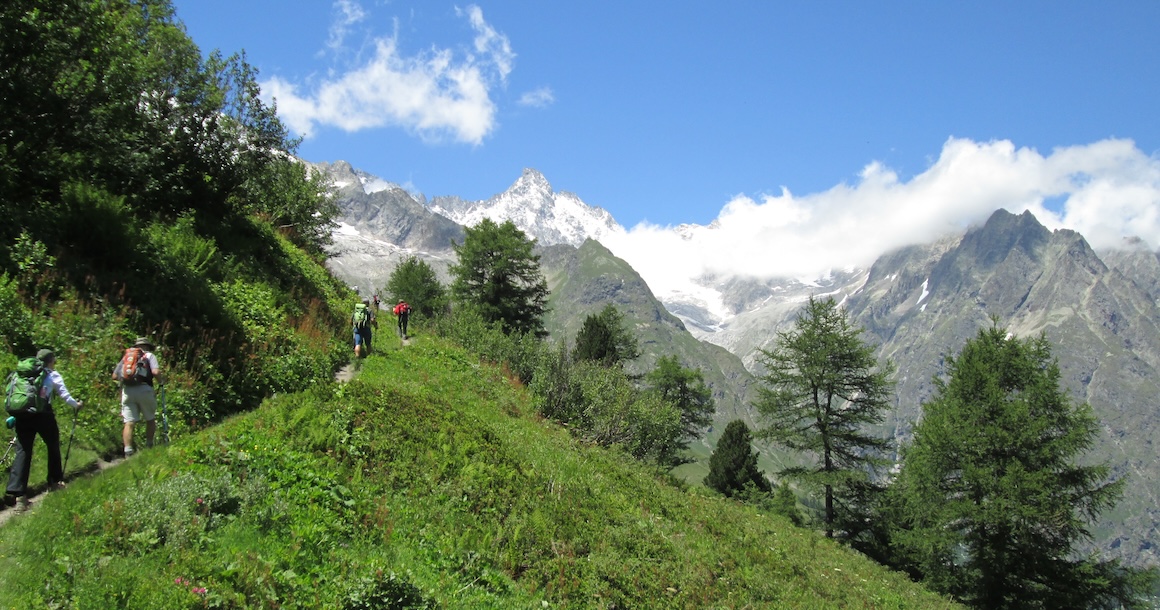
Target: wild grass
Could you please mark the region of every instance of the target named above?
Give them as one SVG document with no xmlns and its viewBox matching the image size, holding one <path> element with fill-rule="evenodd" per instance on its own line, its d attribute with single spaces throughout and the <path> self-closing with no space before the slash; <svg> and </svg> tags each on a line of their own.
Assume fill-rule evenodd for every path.
<svg viewBox="0 0 1160 610">
<path fill-rule="evenodd" d="M 951 604 L 890 571 L 784 519 L 677 483 L 673 478 L 617 452 L 578 443 L 567 430 L 537 415 L 528 391 L 504 371 L 443 340 L 420 335 L 406 348 L 385 340 L 349 384 L 319 386 L 269 399 L 257 410 L 136 457 L 115 468 L 48 495 L 37 510 L 0 527 L 0 607 L 253 608 L 825 608 L 940 608 Z"/>
</svg>

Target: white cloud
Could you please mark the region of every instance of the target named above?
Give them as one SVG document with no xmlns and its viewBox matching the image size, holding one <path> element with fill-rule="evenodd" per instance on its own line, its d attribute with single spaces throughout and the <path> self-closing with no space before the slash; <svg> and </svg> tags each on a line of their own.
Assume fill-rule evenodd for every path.
<svg viewBox="0 0 1160 610">
<path fill-rule="evenodd" d="M 1160 160 L 1147 156 L 1128 140 L 1105 140 L 1091 144 L 1056 149 L 1046 156 L 1030 148 L 1017 148 L 1009 141 L 980 142 L 951 138 L 945 143 L 940 157 L 924 172 L 905 182 L 881 163 L 869 163 L 854 185 L 841 184 L 824 192 L 798 197 L 783 189 L 780 194 L 757 197 L 739 195 L 725 205 L 710 227 L 695 227 L 682 238 L 669 227 L 642 224 L 619 236 L 609 236 L 607 246 L 629 262 L 659 294 L 689 289 L 690 279 L 705 272 L 734 273 L 760 277 L 815 278 L 833 269 L 868 265 L 888 250 L 925 242 L 982 222 L 1000 207 L 1017 214 L 1029 209 L 1048 229 L 1067 228 L 1081 232 L 1096 249 L 1117 247 L 1125 236 L 1139 236 L 1153 249 L 1160 247 Z M 1064 201 L 1059 214 L 1044 206 L 1048 201 Z"/>
<path fill-rule="evenodd" d="M 474 40 L 475 51 L 484 55 L 489 59 L 485 63 L 494 67 L 498 73 L 501 81 L 506 81 L 506 77 L 512 70 L 516 54 L 512 51 L 510 43 L 506 36 L 499 33 L 484 20 L 482 10 L 476 5 L 470 5 L 465 9 L 456 8 L 457 15 L 462 16 L 466 15 L 477 35 Z"/>
<path fill-rule="evenodd" d="M 554 103 L 555 99 L 553 91 L 548 87 L 541 87 L 534 90 L 523 93 L 517 103 L 523 106 L 527 106 L 539 108 L 545 107 Z"/>
<path fill-rule="evenodd" d="M 481 56 L 471 53 L 459 58 L 452 50 L 435 48 L 414 56 L 404 56 L 399 52 L 397 31 L 390 37 L 376 39 L 369 60 L 306 91 L 301 91 L 299 85 L 278 76 L 260 83 L 264 100 L 276 102 L 279 115 L 294 132 L 308 138 L 320 127 L 331 126 L 350 132 L 383 127 L 401 127 L 430 141 L 448 139 L 478 145 L 496 127 L 496 107 L 490 96 L 490 89 L 510 73 L 514 56 L 506 37 L 498 33 L 485 22 L 478 7 L 471 6 L 465 13 L 477 33 L 473 46 Z M 349 8 L 356 14 L 357 5 L 340 3 L 342 10 Z"/>
<path fill-rule="evenodd" d="M 368 15 L 359 3 L 353 0 L 336 0 L 333 4 L 335 18 L 330 27 L 328 39 L 326 45 L 330 50 L 337 50 L 343 47 L 346 37 L 349 32 L 350 27 L 364 20 Z"/>
</svg>

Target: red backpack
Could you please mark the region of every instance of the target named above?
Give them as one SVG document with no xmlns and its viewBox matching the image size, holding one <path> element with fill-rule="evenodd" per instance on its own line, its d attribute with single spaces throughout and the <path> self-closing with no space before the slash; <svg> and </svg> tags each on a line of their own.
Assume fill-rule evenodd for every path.
<svg viewBox="0 0 1160 610">
<path fill-rule="evenodd" d="M 131 347 L 126 349 L 114 373 L 114 377 L 126 385 L 137 385 L 146 384 L 151 381 L 152 375 L 147 358 L 141 348 Z"/>
</svg>

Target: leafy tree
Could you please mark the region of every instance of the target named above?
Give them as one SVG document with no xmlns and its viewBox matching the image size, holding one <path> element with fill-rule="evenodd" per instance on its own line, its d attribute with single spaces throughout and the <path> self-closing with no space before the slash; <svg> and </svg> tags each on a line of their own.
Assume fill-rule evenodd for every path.
<svg viewBox="0 0 1160 610">
<path fill-rule="evenodd" d="M 770 492 L 771 486 L 757 466 L 758 455 L 751 450 L 752 440 L 748 426 L 741 420 L 734 420 L 728 424 L 710 458 L 708 475 L 704 479 L 705 485 L 731 498 L 743 493 L 749 485 L 764 493 Z"/>
<path fill-rule="evenodd" d="M 81 184 L 124 201 L 138 215 L 158 214 L 170 220 L 188 211 L 201 212 L 205 219 L 228 223 L 235 215 L 260 212 L 279 222 L 275 193 L 262 202 L 252 201 L 254 193 L 273 182 L 284 188 L 287 156 L 296 146 L 273 108 L 261 103 L 255 70 L 241 54 L 225 58 L 216 52 L 203 60 L 201 52 L 185 32 L 168 0 L 85 2 L 42 0 L 8 0 L 0 5 L 0 208 L 9 221 L 0 226 L 0 249 L 15 238 L 13 227 L 36 226 L 41 233 L 68 230 L 72 218 L 59 205 L 64 189 Z M 299 224 L 319 211 L 322 226 L 331 221 L 323 198 L 300 199 L 296 190 L 291 222 Z M 306 244 L 321 236 L 321 231 L 306 230 Z M 39 208 L 53 206 L 52 215 Z M 62 234 L 60 242 L 75 241 Z"/>
<path fill-rule="evenodd" d="M 580 330 L 577 334 L 573 355 L 574 360 L 595 362 L 607 367 L 622 365 L 627 361 L 637 358 L 641 352 L 636 338 L 626 325 L 624 315 L 610 302 L 599 313 L 587 315 Z"/>
<path fill-rule="evenodd" d="M 246 195 L 244 209 L 266 220 L 279 230 L 288 233 L 293 242 L 315 255 L 324 254 L 324 247 L 332 242 L 331 234 L 340 211 L 330 188 L 329 179 L 321 172 L 309 172 L 306 165 L 289 158 L 273 159 L 266 169 L 248 179 L 243 187 Z"/>
<path fill-rule="evenodd" d="M 936 379 L 936 394 L 923 407 L 923 417 L 915 427 L 913 443 L 903 449 L 904 463 L 893 489 L 902 500 L 903 518 L 910 527 L 896 536 L 929 586 L 980 608 L 1081 608 L 1139 604 L 1136 594 L 1145 574 L 1079 553 L 1075 544 L 1090 537 L 1089 524 L 1099 513 L 1114 506 L 1125 480 L 1110 481 L 1107 465 L 1078 465 L 1076 459 L 1092 445 L 1100 428 L 1088 404 L 1074 405 L 1059 387 L 1060 373 L 1045 336 L 1023 340 L 1011 337 L 1006 329 L 994 324 L 966 343 L 958 357 L 947 358 L 947 379 Z"/>
<path fill-rule="evenodd" d="M 658 359 L 655 368 L 646 375 L 646 381 L 650 389 L 659 395 L 661 399 L 675 406 L 681 414 L 681 438 L 676 439 L 679 452 L 687 449 L 689 442 L 700 437 L 712 421 L 715 405 L 710 388 L 705 384 L 702 372 L 697 369 L 689 369 L 681 366 L 676 356 L 663 356 Z"/>
<path fill-rule="evenodd" d="M 412 306 L 414 312 L 427 317 L 432 317 L 446 308 L 447 302 L 446 290 L 439 281 L 435 272 L 429 264 L 415 256 L 409 256 L 392 271 L 385 288 L 388 306 L 402 299 Z"/>
<path fill-rule="evenodd" d="M 460 305 L 477 310 L 487 322 L 500 322 L 505 333 L 531 333 L 544 336 L 543 318 L 547 305 L 548 290 L 546 281 L 540 271 L 539 256 L 533 253 L 534 240 L 530 239 L 510 221 L 498 225 L 490 219 L 485 219 L 474 227 L 465 229 L 464 244 L 453 244 L 459 261 L 450 268 L 454 278 L 451 288 L 452 296 Z"/>
<path fill-rule="evenodd" d="M 848 539 L 856 534 L 856 524 L 864 522 L 862 499 L 874 467 L 881 464 L 880 453 L 889 447 L 888 441 L 870 435 L 864 427 L 882 422 L 892 388 L 889 376 L 893 369 L 891 363 L 878 367 L 872 348 L 860 340 L 861 329 L 854 329 L 832 298 L 820 301 L 811 298 L 791 330 L 778 332 L 774 350 L 760 350 L 759 361 L 766 370 L 755 406 L 770 424 L 758 434 L 788 448 L 814 455 L 817 461 L 813 467 L 794 467 L 783 470 L 780 474 L 822 488 L 824 496 L 824 523 L 827 536 L 833 537 L 835 530 L 841 528 Z"/>
</svg>

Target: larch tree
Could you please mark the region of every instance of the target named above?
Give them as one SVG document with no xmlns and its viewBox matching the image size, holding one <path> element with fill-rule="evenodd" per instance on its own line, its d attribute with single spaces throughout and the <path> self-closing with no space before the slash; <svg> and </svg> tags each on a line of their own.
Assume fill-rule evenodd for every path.
<svg viewBox="0 0 1160 610">
<path fill-rule="evenodd" d="M 845 314 L 832 299 L 818 300 L 811 298 L 790 330 L 778 332 L 774 348 L 760 351 L 759 360 L 765 371 L 755 405 L 765 424 L 756 434 L 791 450 L 805 453 L 814 462 L 812 466 L 798 466 L 782 470 L 778 475 L 797 480 L 807 489 L 820 489 L 824 503 L 823 523 L 827 536 L 832 537 L 839 529 L 847 539 L 856 537 L 865 518 L 867 490 L 875 487 L 874 470 L 883 463 L 882 453 L 890 447 L 889 441 L 871 434 L 867 427 L 881 423 L 888 407 L 894 384 L 888 379 L 894 368 L 889 362 L 879 367 L 872 348 L 861 339 L 862 330 L 851 326 Z"/>
</svg>

